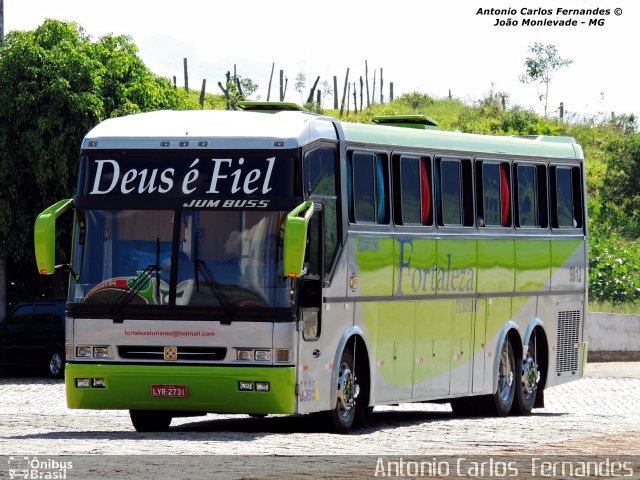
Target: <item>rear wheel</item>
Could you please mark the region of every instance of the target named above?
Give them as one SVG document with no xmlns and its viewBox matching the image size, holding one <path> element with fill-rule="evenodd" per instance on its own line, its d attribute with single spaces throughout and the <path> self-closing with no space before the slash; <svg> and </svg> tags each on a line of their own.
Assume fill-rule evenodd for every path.
<svg viewBox="0 0 640 480">
<path fill-rule="evenodd" d="M 160 411 L 136 410 L 130 410 L 130 417 L 135 430 L 139 432 L 162 432 L 167 431 L 172 420 L 172 416 L 166 412 Z"/>
<path fill-rule="evenodd" d="M 516 362 L 511 343 L 507 337 L 500 355 L 500 361 L 498 370 L 497 389 L 495 393 L 488 398 L 488 413 L 495 416 L 507 416 L 510 412 L 513 404 L 515 393 Z"/>
<path fill-rule="evenodd" d="M 534 331 L 529 340 L 526 357 L 517 361 L 516 366 L 516 374 L 514 412 L 521 415 L 529 415 L 533 408 L 538 391 L 538 387 L 540 380 L 540 373 L 538 367 L 537 348 L 536 335 Z"/>
<path fill-rule="evenodd" d="M 354 359 L 352 351 L 347 347 L 343 352 L 341 358 L 338 375 L 337 396 L 336 408 L 328 412 L 334 430 L 338 433 L 348 433 L 353 425 L 356 414 L 358 408 L 357 399 L 360 393 L 360 387 L 356 380 L 354 368 Z"/>
</svg>

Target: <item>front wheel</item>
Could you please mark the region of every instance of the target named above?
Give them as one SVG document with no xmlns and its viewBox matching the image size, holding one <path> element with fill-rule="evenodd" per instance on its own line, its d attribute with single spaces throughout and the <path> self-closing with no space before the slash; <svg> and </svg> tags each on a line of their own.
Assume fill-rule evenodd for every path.
<svg viewBox="0 0 640 480">
<path fill-rule="evenodd" d="M 488 398 L 488 413 L 495 416 L 507 416 L 510 412 L 514 401 L 515 391 L 516 364 L 512 344 L 506 337 L 504 345 L 500 354 L 500 361 L 498 370 L 497 389 L 495 393 Z"/>
<path fill-rule="evenodd" d="M 337 433 L 348 433 L 353 425 L 356 415 L 357 403 L 357 399 L 360 392 L 360 387 L 356 379 L 354 368 L 354 359 L 352 351 L 347 348 L 343 351 L 341 358 L 338 375 L 337 394 L 337 400 L 336 407 L 332 410 L 328 412 L 330 417 L 332 426 Z"/>
<path fill-rule="evenodd" d="M 55 379 L 64 378 L 65 357 L 63 352 L 59 350 L 54 350 L 49 354 L 48 371 L 50 377 Z"/>
<path fill-rule="evenodd" d="M 172 416 L 166 412 L 160 411 L 136 410 L 130 410 L 130 417 L 134 427 L 137 432 L 163 432 L 167 431 L 172 420 Z"/>
</svg>

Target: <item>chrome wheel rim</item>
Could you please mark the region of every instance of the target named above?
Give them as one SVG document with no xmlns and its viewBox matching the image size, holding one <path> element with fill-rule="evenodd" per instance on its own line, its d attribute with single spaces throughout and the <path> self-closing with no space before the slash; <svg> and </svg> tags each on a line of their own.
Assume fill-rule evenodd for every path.
<svg viewBox="0 0 640 480">
<path fill-rule="evenodd" d="M 340 368 L 338 382 L 338 393 L 337 391 L 339 409 L 342 416 L 349 416 L 355 404 L 356 399 L 359 393 L 359 386 L 355 383 L 355 378 L 348 364 L 342 363 Z"/>
<path fill-rule="evenodd" d="M 514 371 L 511 359 L 508 350 L 508 343 L 505 344 L 502 350 L 499 368 L 499 373 L 498 386 L 500 394 L 500 398 L 504 401 L 509 400 L 513 389 Z"/>
<path fill-rule="evenodd" d="M 59 375 L 62 370 L 63 362 L 61 357 L 59 354 L 55 353 L 50 357 L 49 368 L 50 371 L 52 375 Z"/>
</svg>

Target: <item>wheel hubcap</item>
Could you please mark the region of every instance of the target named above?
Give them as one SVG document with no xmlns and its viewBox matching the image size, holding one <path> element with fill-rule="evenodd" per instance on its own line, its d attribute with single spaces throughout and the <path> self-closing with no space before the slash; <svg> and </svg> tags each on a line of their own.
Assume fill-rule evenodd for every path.
<svg viewBox="0 0 640 480">
<path fill-rule="evenodd" d="M 337 392 L 340 409 L 346 412 L 350 411 L 355 404 L 355 401 L 359 393 L 359 385 L 355 383 L 355 378 L 351 370 L 347 364 L 342 364 L 340 369 L 338 383 L 338 392 Z"/>
<path fill-rule="evenodd" d="M 528 396 L 536 392 L 537 386 L 540 379 L 540 374 L 537 368 L 537 366 L 532 357 L 527 357 L 523 363 L 522 376 L 523 391 Z"/>
<path fill-rule="evenodd" d="M 62 359 L 59 354 L 55 354 L 51 356 L 49 365 L 50 371 L 53 375 L 58 375 L 60 372 L 62 368 Z"/>
<path fill-rule="evenodd" d="M 501 394 L 501 398 L 506 401 L 509 398 L 513 384 L 514 376 L 513 370 L 510 359 L 508 353 L 506 344 L 501 355 L 500 369 L 499 372 L 499 387 Z"/>
</svg>

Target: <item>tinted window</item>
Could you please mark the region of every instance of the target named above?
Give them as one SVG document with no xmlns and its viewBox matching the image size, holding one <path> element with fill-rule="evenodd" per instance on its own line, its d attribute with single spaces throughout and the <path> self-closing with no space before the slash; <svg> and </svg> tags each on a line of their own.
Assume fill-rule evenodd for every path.
<svg viewBox="0 0 640 480">
<path fill-rule="evenodd" d="M 497 164 L 490 164 L 486 163 L 482 165 L 483 191 L 484 225 L 502 225 L 501 214 L 501 202 L 500 179 L 500 166 Z"/>
<path fill-rule="evenodd" d="M 368 223 L 389 224 L 388 175 L 388 157 L 384 154 L 356 153 L 352 154 L 351 160 L 348 164 L 347 173 L 349 189 L 348 196 L 350 200 L 350 221 L 358 223 Z"/>
<path fill-rule="evenodd" d="M 461 193 L 461 173 L 460 162 L 456 160 L 442 160 L 441 165 L 441 189 L 442 219 L 443 225 L 462 225 L 462 208 L 461 204 L 462 198 Z"/>
<path fill-rule="evenodd" d="M 416 158 L 412 158 L 402 157 L 400 161 L 401 204 L 402 220 L 402 224 L 420 224 L 422 219 L 421 210 L 421 182 L 420 161 Z"/>
<path fill-rule="evenodd" d="M 50 325 L 54 323 L 54 308 L 53 304 L 36 304 L 33 315 L 32 322 L 37 325 Z"/>
<path fill-rule="evenodd" d="M 307 153 L 304 157 L 304 190 L 309 194 L 322 196 L 324 207 L 324 256 L 325 268 L 329 270 L 337 249 L 338 242 L 337 197 L 335 166 L 336 151 L 332 148 L 320 148 Z"/>
<path fill-rule="evenodd" d="M 375 222 L 376 218 L 375 213 L 375 181 L 374 158 L 374 154 L 368 154 L 354 153 L 352 158 L 353 170 L 353 194 L 355 222 Z"/>
<path fill-rule="evenodd" d="M 29 323 L 30 319 L 33 309 L 33 305 L 30 304 L 26 305 L 20 305 L 14 310 L 13 314 L 7 317 L 7 325 L 25 325 Z"/>
<path fill-rule="evenodd" d="M 559 167 L 556 170 L 556 190 L 555 192 L 557 201 L 556 203 L 557 223 L 559 227 L 573 227 L 577 226 L 574 213 L 573 204 L 573 194 L 571 169 Z"/>
<path fill-rule="evenodd" d="M 533 227 L 538 226 L 538 213 L 537 198 L 537 182 L 536 167 L 527 165 L 517 165 L 518 211 L 518 225 L 522 227 Z"/>
</svg>

